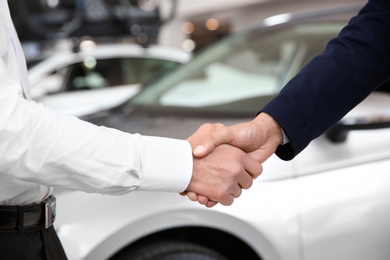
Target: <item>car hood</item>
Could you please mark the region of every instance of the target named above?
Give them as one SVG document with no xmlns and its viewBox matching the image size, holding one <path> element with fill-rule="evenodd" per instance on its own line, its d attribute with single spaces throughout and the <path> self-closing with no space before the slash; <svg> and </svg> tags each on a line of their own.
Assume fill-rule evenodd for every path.
<svg viewBox="0 0 390 260">
<path fill-rule="evenodd" d="M 111 111 L 93 115 L 90 117 L 84 119 L 99 126 L 104 126 L 118 129 L 122 131 L 132 133 L 132 134 L 139 133 L 143 135 L 147 135 L 158 136 L 181 139 L 185 139 L 195 132 L 203 123 L 222 123 L 226 125 L 236 124 L 243 122 L 247 122 L 251 118 L 241 118 L 215 117 L 204 115 L 206 116 L 187 116 L 171 114 L 157 114 L 152 112 L 136 111 L 127 114 L 121 113 L 116 113 Z"/>
</svg>

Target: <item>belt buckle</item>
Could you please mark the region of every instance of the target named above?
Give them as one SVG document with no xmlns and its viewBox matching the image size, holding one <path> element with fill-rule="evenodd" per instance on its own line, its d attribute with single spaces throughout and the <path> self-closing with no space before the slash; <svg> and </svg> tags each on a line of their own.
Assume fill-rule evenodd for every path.
<svg viewBox="0 0 390 260">
<path fill-rule="evenodd" d="M 45 215 L 45 221 L 44 225 L 45 229 L 49 228 L 54 222 L 56 217 L 56 198 L 53 196 L 51 196 L 44 201 Z"/>
</svg>

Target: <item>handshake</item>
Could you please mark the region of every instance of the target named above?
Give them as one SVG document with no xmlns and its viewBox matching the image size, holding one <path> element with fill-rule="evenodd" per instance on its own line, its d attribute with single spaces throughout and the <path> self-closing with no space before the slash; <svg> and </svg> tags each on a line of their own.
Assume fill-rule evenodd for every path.
<svg viewBox="0 0 390 260">
<path fill-rule="evenodd" d="M 225 126 L 221 124 L 204 124 L 192 135 L 187 139 L 191 145 L 193 153 L 193 175 L 188 187 L 181 195 L 186 196 L 193 201 L 197 201 L 201 204 L 207 207 L 212 207 L 218 203 L 225 205 L 231 205 L 235 199 L 241 195 L 243 189 L 247 189 L 251 187 L 253 183 L 253 179 L 257 178 L 262 172 L 262 163 L 272 155 L 283 140 L 283 135 L 280 125 L 271 117 L 264 113 L 260 113 L 256 118 L 249 122 L 239 124 L 231 126 Z"/>
</svg>

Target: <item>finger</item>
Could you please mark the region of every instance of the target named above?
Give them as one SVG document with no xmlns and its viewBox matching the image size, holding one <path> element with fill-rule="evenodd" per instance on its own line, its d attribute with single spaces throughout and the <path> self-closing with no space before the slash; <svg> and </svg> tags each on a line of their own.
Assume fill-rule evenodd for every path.
<svg viewBox="0 0 390 260">
<path fill-rule="evenodd" d="M 249 153 L 248 154 L 258 162 L 261 164 L 265 162 L 267 159 L 273 155 L 276 149 L 272 147 L 268 148 L 269 147 L 264 147 Z"/>
<path fill-rule="evenodd" d="M 253 153 L 256 153 L 254 152 L 252 152 L 245 157 L 244 161 L 244 165 L 245 171 L 253 178 L 251 179 L 255 179 L 262 173 L 263 169 L 262 164 L 258 161 L 254 157 Z"/>
<path fill-rule="evenodd" d="M 263 169 L 261 164 L 255 160 L 255 159 L 248 155 L 244 158 L 244 160 L 243 169 L 241 174 L 239 175 L 238 182 L 240 188 L 245 189 L 249 189 L 253 184 L 253 179 L 255 179 L 261 174 Z M 236 198 L 239 196 L 233 196 Z M 238 193 L 234 194 L 235 195 Z"/>
<path fill-rule="evenodd" d="M 187 196 L 190 200 L 195 202 L 198 201 L 198 195 L 196 193 L 188 191 L 186 195 L 187 195 Z"/>
<path fill-rule="evenodd" d="M 220 204 L 225 206 L 229 206 L 232 205 L 233 201 L 234 203 L 234 197 L 231 195 L 227 196 L 226 196 L 218 202 L 220 203 Z"/>
<path fill-rule="evenodd" d="M 234 193 L 233 195 L 232 193 L 233 198 L 237 198 L 241 196 L 242 192 L 242 188 L 240 187 L 238 187 Z"/>
<path fill-rule="evenodd" d="M 242 193 L 242 189 L 239 184 L 240 183 L 235 183 L 235 185 L 229 187 L 229 189 L 224 191 L 224 195 L 222 195 L 216 196 L 214 199 L 212 198 L 208 200 L 220 203 L 222 205 L 227 206 L 231 205 L 234 201 L 234 199 L 239 197 Z M 248 178 L 251 180 L 252 180 L 250 177 Z M 207 205 L 207 202 L 206 204 L 203 205 Z"/>
<path fill-rule="evenodd" d="M 209 200 L 211 201 L 208 201 L 206 205 L 204 205 L 208 208 L 211 208 L 218 204 L 217 202 L 213 201 Z"/>
<path fill-rule="evenodd" d="M 200 195 L 198 195 L 197 198 L 198 202 L 203 205 L 205 205 L 210 201 L 207 197 Z"/>
<path fill-rule="evenodd" d="M 241 191 L 241 189 L 247 189 L 251 187 L 253 182 L 253 178 L 252 177 L 249 173 L 244 170 L 243 171 L 242 175 L 241 173 L 237 180 L 237 190 L 236 188 L 234 192 L 235 193 L 230 193 L 233 195 L 237 194 L 239 192 L 237 191 L 238 187 Z"/>
</svg>

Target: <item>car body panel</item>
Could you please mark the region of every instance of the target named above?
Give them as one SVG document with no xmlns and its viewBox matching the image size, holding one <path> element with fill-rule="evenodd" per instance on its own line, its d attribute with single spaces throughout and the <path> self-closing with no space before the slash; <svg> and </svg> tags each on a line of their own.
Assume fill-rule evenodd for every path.
<svg viewBox="0 0 390 260">
<path fill-rule="evenodd" d="M 388 204 L 390 176 L 389 172 L 390 160 L 386 159 L 378 162 L 367 163 L 310 175 L 297 179 L 297 190 L 299 199 L 302 230 L 302 239 L 304 246 L 304 259 L 375 259 L 382 260 L 389 259 L 390 253 L 387 243 L 390 237 L 390 229 L 387 224 L 390 214 L 390 204 Z"/>
<path fill-rule="evenodd" d="M 75 92 L 65 92 L 60 95 L 54 95 L 41 99 L 41 101 L 46 106 L 52 108 L 61 113 L 80 117 L 91 114 L 111 108 L 123 103 L 131 97 L 138 93 L 142 87 L 141 84 L 136 84 L 129 86 L 118 86 L 108 89 L 86 90 L 82 90 Z"/>
</svg>

